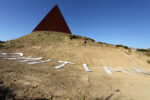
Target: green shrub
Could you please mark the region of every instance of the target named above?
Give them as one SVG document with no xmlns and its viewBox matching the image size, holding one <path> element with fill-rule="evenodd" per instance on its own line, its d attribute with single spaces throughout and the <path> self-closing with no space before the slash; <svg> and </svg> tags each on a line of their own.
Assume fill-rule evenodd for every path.
<svg viewBox="0 0 150 100">
<path fill-rule="evenodd" d="M 143 53 L 147 56 L 150 56 L 150 49 L 137 49 L 137 51 L 141 52 L 145 52 Z"/>
<path fill-rule="evenodd" d="M 4 41 L 0 41 L 0 43 L 6 43 Z"/>
<path fill-rule="evenodd" d="M 150 52 L 148 52 L 144 54 L 147 56 L 150 56 Z"/>
<path fill-rule="evenodd" d="M 146 60 L 148 61 L 146 62 L 150 64 L 150 60 Z"/>
<path fill-rule="evenodd" d="M 150 52 L 150 50 L 148 49 L 137 49 L 137 51 L 146 52 Z"/>
<path fill-rule="evenodd" d="M 71 35 L 69 36 L 70 40 L 75 39 L 76 39 L 80 38 L 75 35 Z"/>
<path fill-rule="evenodd" d="M 129 48 L 128 46 L 120 45 L 116 45 L 117 48 L 121 47 L 126 49 L 130 49 Z"/>
<path fill-rule="evenodd" d="M 12 91 L 5 87 L 0 87 L 0 100 L 15 100 L 15 96 L 16 95 L 12 94 Z"/>
<path fill-rule="evenodd" d="M 112 45 L 114 44 L 110 44 L 103 42 L 96 42 L 98 43 L 108 45 Z"/>
<path fill-rule="evenodd" d="M 129 49 L 129 47 L 125 46 L 124 47 L 125 49 Z"/>
<path fill-rule="evenodd" d="M 87 40 L 91 40 L 89 41 L 95 42 L 95 40 L 90 38 L 87 38 Z"/>
</svg>

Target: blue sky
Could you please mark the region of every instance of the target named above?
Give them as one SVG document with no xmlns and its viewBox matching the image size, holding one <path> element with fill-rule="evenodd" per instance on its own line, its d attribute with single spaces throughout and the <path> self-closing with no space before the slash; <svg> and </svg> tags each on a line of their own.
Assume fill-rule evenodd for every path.
<svg viewBox="0 0 150 100">
<path fill-rule="evenodd" d="M 136 48 L 150 48 L 150 0 L 0 0 L 0 40 L 6 41 L 7 40 L 15 39 L 27 34 L 31 33 L 32 31 L 36 26 L 43 18 L 54 6 L 57 3 L 64 16 L 66 21 L 72 32 L 74 34 L 85 36 L 95 39 L 95 40 L 112 44 L 121 44 Z"/>
</svg>

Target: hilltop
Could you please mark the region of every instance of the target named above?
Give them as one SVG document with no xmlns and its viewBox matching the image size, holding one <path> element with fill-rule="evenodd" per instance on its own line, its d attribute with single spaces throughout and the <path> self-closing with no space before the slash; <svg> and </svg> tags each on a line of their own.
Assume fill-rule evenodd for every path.
<svg viewBox="0 0 150 100">
<path fill-rule="evenodd" d="M 33 32 L 20 38 L 13 40 L 7 42 L 5 46 L 9 48 L 14 47 L 19 48 L 21 46 L 39 45 L 62 45 L 60 44 L 64 45 L 68 45 L 81 46 L 85 44 L 84 42 L 86 38 L 86 45 L 96 46 L 104 44 L 105 43 L 100 42 L 102 43 L 98 42 L 100 43 L 95 42 L 95 40 L 91 39 L 91 38 L 79 36 L 77 35 L 69 34 L 58 32 L 42 31 L 36 31 L 34 32 Z"/>
<path fill-rule="evenodd" d="M 56 32 L 48 32 L 42 31 L 38 32 L 36 31 L 17 39 L 8 41 L 2 45 L 5 45 L 1 50 L 8 52 L 20 52 L 24 53 L 24 56 L 40 57 L 44 57 L 43 60 L 52 59 L 50 62 L 46 63 L 38 64 L 34 65 L 30 65 L 24 62 L 20 62 L 12 60 L 8 60 L 0 59 L 0 65 L 1 71 L 0 80 L 3 81 L 3 86 L 10 87 L 10 89 L 14 90 L 12 93 L 16 95 L 16 98 L 21 98 L 36 99 L 43 98 L 53 100 L 132 100 L 149 100 L 150 98 L 149 94 L 150 86 L 150 78 L 149 74 L 150 70 L 150 65 L 148 62 L 150 59 L 148 50 L 136 49 L 130 48 L 126 46 L 118 45 L 113 45 L 95 41 L 89 38 L 76 35 Z M 60 65 L 59 60 L 64 61 L 68 61 L 76 64 L 69 64 L 64 67 L 60 69 L 54 69 L 54 67 Z M 92 72 L 86 72 L 82 64 L 86 64 Z M 107 67 L 112 70 L 112 74 L 108 74 L 105 69 Z"/>
</svg>

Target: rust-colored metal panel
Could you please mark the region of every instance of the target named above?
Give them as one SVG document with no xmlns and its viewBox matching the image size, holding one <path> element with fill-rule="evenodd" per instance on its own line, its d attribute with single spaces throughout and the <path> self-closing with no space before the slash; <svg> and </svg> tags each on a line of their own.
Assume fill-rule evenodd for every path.
<svg viewBox="0 0 150 100">
<path fill-rule="evenodd" d="M 51 31 L 62 32 L 66 33 L 71 34 L 71 32 L 67 24 L 66 23 L 66 22 L 62 14 L 57 5 L 56 5 L 46 16 L 39 24 L 33 31 Z"/>
</svg>

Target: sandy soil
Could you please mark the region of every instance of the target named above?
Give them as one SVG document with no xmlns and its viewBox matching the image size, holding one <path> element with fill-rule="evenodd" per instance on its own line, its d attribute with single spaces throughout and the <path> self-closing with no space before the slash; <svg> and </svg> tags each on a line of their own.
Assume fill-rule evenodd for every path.
<svg viewBox="0 0 150 100">
<path fill-rule="evenodd" d="M 114 72 L 110 75 L 104 70 L 104 66 L 109 66 L 115 69 L 119 67 L 129 68 L 136 67 L 141 68 L 147 71 L 150 71 L 150 65 L 146 63 L 147 57 L 143 55 L 136 52 L 132 51 L 130 55 L 126 53 L 127 50 L 107 47 L 85 46 L 70 46 L 62 45 L 58 46 L 52 45 L 47 46 L 30 46 L 9 51 L 10 52 L 23 52 L 27 56 L 38 57 L 42 57 L 46 60 L 50 58 L 52 61 L 47 63 L 32 65 L 14 60 L 13 61 L 0 58 L 0 80 L 4 83 L 0 86 L 5 86 L 11 88 L 17 99 L 39 99 L 41 98 L 53 100 L 150 100 L 150 75 L 146 75 L 133 71 L 125 70 L 135 75 L 129 75 L 122 72 Z M 57 62 L 58 60 L 69 61 L 75 63 L 74 65 L 69 64 L 61 69 L 54 69 L 55 65 L 56 66 L 61 64 Z M 82 64 L 86 63 L 92 72 L 86 72 Z"/>
</svg>

